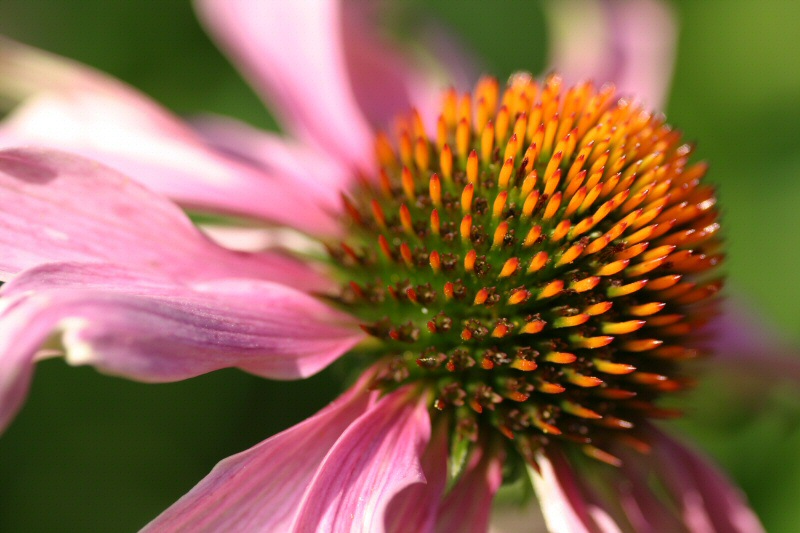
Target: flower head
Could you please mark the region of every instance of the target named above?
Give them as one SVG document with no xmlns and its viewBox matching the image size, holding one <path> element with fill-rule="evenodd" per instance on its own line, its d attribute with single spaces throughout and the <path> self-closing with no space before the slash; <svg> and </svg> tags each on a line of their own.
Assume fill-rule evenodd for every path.
<svg viewBox="0 0 800 533">
<path fill-rule="evenodd" d="M 588 455 L 619 465 L 607 448 L 620 436 L 630 441 L 645 419 L 670 414 L 655 405 L 660 395 L 685 388 L 680 362 L 699 355 L 690 335 L 710 314 L 711 298 L 722 285 L 714 268 L 721 259 L 714 189 L 702 182 L 706 165 L 688 163 L 692 150 L 663 119 L 615 96 L 612 86 L 595 91 L 589 83 L 564 89 L 556 75 L 540 86 L 526 75 L 516 75 L 502 91 L 494 79 L 481 80 L 473 96 L 447 93 L 437 129 L 429 138 L 417 114 L 400 123 L 395 151 L 383 135 L 377 142 L 382 166 L 377 183 L 366 182 L 342 198 L 351 221 L 348 238 L 330 252 L 344 282 L 339 304 L 362 320 L 362 329 L 382 342 L 369 350 L 386 363 L 377 386 L 391 389 L 415 382 L 432 392 L 435 410 L 451 413 L 457 438 L 476 442 L 498 431 L 530 459 L 549 441 L 578 443 Z"/>
</svg>

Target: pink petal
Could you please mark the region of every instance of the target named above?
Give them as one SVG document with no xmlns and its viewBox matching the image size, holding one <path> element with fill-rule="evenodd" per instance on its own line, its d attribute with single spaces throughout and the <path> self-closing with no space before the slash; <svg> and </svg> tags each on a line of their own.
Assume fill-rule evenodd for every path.
<svg viewBox="0 0 800 533">
<path fill-rule="evenodd" d="M 410 397 L 413 391 L 405 387 L 385 397 L 347 429 L 333 447 L 321 465 L 304 496 L 291 530 L 299 532 L 332 531 L 382 531 L 386 507 L 395 495 L 411 484 L 425 482 L 420 462 L 431 431 L 426 398 L 416 399 Z"/>
<path fill-rule="evenodd" d="M 328 212 L 335 213 L 341 210 L 340 193 L 348 188 L 354 181 L 356 174 L 354 170 L 324 151 L 311 146 L 298 143 L 276 134 L 258 130 L 249 125 L 229 118 L 214 116 L 205 116 L 193 121 L 193 125 L 209 144 L 225 153 L 257 166 L 270 175 L 280 176 L 288 182 L 297 184 L 305 195 L 314 197 L 316 203 L 324 207 Z"/>
<path fill-rule="evenodd" d="M 576 471 L 576 466 L 570 463 L 565 454 L 554 445 L 538 453 L 536 460 L 539 469 L 529 468 L 529 472 L 548 530 L 552 533 L 617 533 L 631 529 L 626 516 L 620 513 L 619 505 L 624 494 L 609 481 L 601 490 L 600 485 L 602 478 L 600 474 L 605 473 L 615 481 L 620 481 L 617 470 L 604 470 L 589 472 Z M 588 478 L 597 483 L 586 483 Z M 674 531 L 668 527 L 663 531 Z M 642 529 L 642 533 L 650 530 Z"/>
<path fill-rule="evenodd" d="M 553 447 L 542 452 L 537 457 L 538 470 L 529 469 L 542 511 L 550 533 L 610 533 L 620 531 L 619 527 L 611 517 L 609 512 L 601 506 L 597 500 L 582 485 L 578 476 L 561 451 Z"/>
<path fill-rule="evenodd" d="M 569 1 L 553 1 L 546 3 L 551 21 L 551 69 L 557 71 L 571 84 L 584 79 L 592 79 L 597 83 L 614 82 L 621 95 L 635 97 L 650 107 L 658 109 L 664 106 L 673 66 L 677 31 L 672 11 L 668 5 L 657 0 L 575 0 Z"/>
<path fill-rule="evenodd" d="M 303 140 L 336 155 L 339 159 L 360 168 L 372 168 L 372 133 L 351 87 L 343 45 L 343 17 L 340 1 L 322 0 L 318 2 L 289 2 L 274 0 L 198 0 L 197 5 L 200 18 L 240 67 L 247 78 L 269 101 L 273 110 L 281 116 L 283 123 Z"/>
<path fill-rule="evenodd" d="M 686 531 L 686 525 L 678 513 L 654 491 L 652 475 L 652 469 L 645 458 L 639 457 L 626 457 L 615 478 L 610 484 L 608 491 L 618 499 L 627 520 L 635 531 L 643 533 L 658 533 L 662 531 Z"/>
<path fill-rule="evenodd" d="M 722 531 L 734 533 L 757 533 L 765 530 L 757 517 L 749 507 L 743 494 L 725 478 L 726 477 L 706 459 L 653 427 L 651 433 L 654 445 L 652 463 L 655 470 L 661 475 L 668 490 L 677 503 L 689 530 L 695 533 L 712 533 Z"/>
<path fill-rule="evenodd" d="M 239 163 L 209 149 L 198 135 L 167 111 L 132 88 L 87 67 L 8 40 L 0 40 L 0 76 L 18 85 L 18 95 L 25 101 L 0 127 L 0 146 L 38 144 L 76 152 L 114 167 L 151 188 L 186 206 L 205 210 L 262 218 L 291 225 L 313 233 L 335 233 L 336 225 L 333 217 L 299 190 L 299 184 L 289 182 L 281 175 L 270 174 Z"/>
<path fill-rule="evenodd" d="M 491 451 L 478 448 L 473 454 L 470 463 L 461 478 L 447 495 L 442 503 L 436 524 L 436 531 L 442 533 L 457 531 L 465 533 L 481 533 L 487 531 L 494 496 L 502 482 L 502 471 L 503 457 Z"/>
<path fill-rule="evenodd" d="M 403 533 L 408 531 L 423 532 L 433 531 L 439 507 L 439 503 L 443 495 L 447 479 L 447 463 L 449 439 L 447 421 L 442 422 L 434 429 L 432 438 L 421 459 L 422 469 L 426 480 L 425 484 L 417 483 L 407 487 L 398 493 L 392 500 L 387 509 L 385 525 L 385 532 Z"/>
<path fill-rule="evenodd" d="M 544 451 L 537 457 L 538 471 L 530 471 L 549 531 L 553 533 L 569 533 L 635 531 L 645 533 L 659 533 L 665 531 L 689 531 L 696 533 L 733 532 L 763 532 L 758 519 L 748 507 L 742 494 L 726 480 L 724 476 L 703 459 L 652 427 L 647 427 L 653 449 L 651 455 L 643 455 L 622 444 L 611 451 L 623 461 L 619 470 L 595 470 L 589 474 L 576 472 L 561 452 L 553 447 Z"/>
<path fill-rule="evenodd" d="M 706 341 L 706 347 L 713 353 L 709 363 L 715 365 L 714 372 L 732 372 L 748 378 L 750 382 L 784 380 L 800 383 L 800 350 L 788 342 L 774 326 L 754 310 L 754 306 L 748 303 L 739 296 L 733 295 L 723 302 L 721 313 L 713 318 L 702 332 Z"/>
<path fill-rule="evenodd" d="M 71 364 L 91 364 L 106 372 L 144 381 L 157 382 L 180 380 L 222 368 L 236 367 L 265 377 L 291 379 L 309 376 L 325 367 L 357 343 L 364 336 L 347 317 L 299 291 L 267 281 L 234 279 L 185 284 L 166 277 L 113 265 L 77 263 L 51 263 L 25 272 L 1 288 L 4 306 L 0 314 L 0 429 L 8 423 L 23 401 L 31 374 L 31 365 L 37 351 L 54 330 L 59 330 L 67 359 Z"/>
<path fill-rule="evenodd" d="M 261 531 L 287 531 L 305 490 L 326 455 L 350 424 L 365 413 L 374 400 L 374 394 L 367 393 L 362 380 L 332 404 L 311 418 L 245 451 L 222 461 L 194 488 L 144 528 L 144 532 L 199 531 L 223 531 L 238 532 Z"/>
<path fill-rule="evenodd" d="M 56 261 L 96 261 L 121 263 L 133 268 L 156 271 L 190 280 L 210 279 L 217 277 L 248 277 L 271 280 L 315 290 L 322 290 L 330 285 L 319 274 L 301 262 L 277 253 L 249 254 L 230 252 L 215 245 L 199 232 L 176 206 L 107 167 L 81 157 L 45 149 L 13 149 L 0 151 L 0 201 L 4 207 L 0 214 L 0 245 L 4 249 L 0 259 L 0 274 L 6 279 L 23 270 L 44 263 Z"/>
<path fill-rule="evenodd" d="M 441 100 L 441 92 L 447 83 L 457 83 L 465 81 L 462 71 L 469 68 L 464 55 L 459 53 L 456 45 L 441 38 L 437 44 L 444 45 L 433 49 L 435 53 L 446 52 L 447 62 L 440 66 L 448 72 L 435 73 L 423 71 L 420 65 L 412 64 L 397 47 L 393 47 L 380 36 L 376 26 L 380 4 L 375 2 L 339 0 L 342 13 L 342 43 L 349 80 L 354 95 L 362 112 L 372 126 L 379 129 L 385 128 L 399 115 L 416 106 L 426 120 L 425 124 L 435 128 Z"/>
</svg>

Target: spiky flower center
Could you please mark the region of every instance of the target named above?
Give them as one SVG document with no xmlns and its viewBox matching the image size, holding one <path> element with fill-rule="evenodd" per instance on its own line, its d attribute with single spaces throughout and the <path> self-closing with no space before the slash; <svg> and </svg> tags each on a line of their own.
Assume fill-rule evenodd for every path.
<svg viewBox="0 0 800 533">
<path fill-rule="evenodd" d="M 395 145 L 383 134 L 376 140 L 381 169 L 379 179 L 362 185 L 343 201 L 352 221 L 349 237 L 331 251 L 344 281 L 340 302 L 364 321 L 363 329 L 381 342 L 375 353 L 388 362 L 379 384 L 387 389 L 416 380 L 434 391 L 433 411 L 450 412 L 462 438 L 475 439 L 491 428 L 514 440 L 523 454 L 556 437 L 578 442 L 589 455 L 614 463 L 616 459 L 605 451 L 609 440 L 626 433 L 644 419 L 669 414 L 653 405 L 662 394 L 683 388 L 687 382 L 680 372 L 681 360 L 697 356 L 687 337 L 709 312 L 709 299 L 722 285 L 712 274 L 721 257 L 713 187 L 701 182 L 706 166 L 687 163 L 692 149 L 659 117 L 614 96 L 613 88 L 594 89 L 589 83 L 563 90 L 559 77 L 551 77 L 541 87 L 526 75 L 514 76 L 501 96 L 496 79 L 482 79 L 473 96 L 447 92 L 435 135 L 429 135 L 417 113 L 399 121 Z"/>
</svg>

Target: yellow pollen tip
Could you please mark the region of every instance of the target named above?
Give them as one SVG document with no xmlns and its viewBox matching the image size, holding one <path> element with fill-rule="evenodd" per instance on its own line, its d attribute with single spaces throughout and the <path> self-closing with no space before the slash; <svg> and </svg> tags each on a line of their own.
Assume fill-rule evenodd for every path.
<svg viewBox="0 0 800 533">
<path fill-rule="evenodd" d="M 521 332 L 531 334 L 535 334 L 541 332 L 544 328 L 546 324 L 544 321 L 538 320 L 533 320 L 535 321 L 528 322 L 521 328 Z"/>
<path fill-rule="evenodd" d="M 594 367 L 600 372 L 615 375 L 625 375 L 633 372 L 637 369 L 633 365 L 620 363 L 616 363 L 611 361 L 595 358 L 593 361 Z"/>
<path fill-rule="evenodd" d="M 403 167 L 401 174 L 401 183 L 406 197 L 410 202 L 414 202 L 416 200 L 414 178 L 411 172 L 407 167 Z"/>
<path fill-rule="evenodd" d="M 476 294 L 475 298 L 473 302 L 474 305 L 481 305 L 485 303 L 489 295 L 489 291 L 485 288 L 481 288 Z"/>
<path fill-rule="evenodd" d="M 534 190 L 529 194 L 527 196 L 524 203 L 522 212 L 523 218 L 530 218 L 538 204 L 540 194 L 538 190 Z"/>
<path fill-rule="evenodd" d="M 508 303 L 511 305 L 515 305 L 520 304 L 527 301 L 530 296 L 529 290 L 522 289 L 518 289 L 513 292 L 508 299 Z"/>
<path fill-rule="evenodd" d="M 529 372 L 534 370 L 539 366 L 535 362 L 527 360 L 520 359 L 516 359 L 511 363 L 511 367 L 525 372 Z"/>
<path fill-rule="evenodd" d="M 554 194 L 549 200 L 542 216 L 542 220 L 549 220 L 553 218 L 556 214 L 560 206 L 562 197 L 562 193 L 559 191 Z"/>
<path fill-rule="evenodd" d="M 453 155 L 449 145 L 445 143 L 440 154 L 440 166 L 441 172 L 444 177 L 448 181 L 452 179 L 453 161 Z"/>
<path fill-rule="evenodd" d="M 440 218 L 437 210 L 435 208 L 431 213 L 430 222 L 431 230 L 432 234 L 436 236 L 440 235 Z"/>
<path fill-rule="evenodd" d="M 572 223 L 568 220 L 563 220 L 559 222 L 555 229 L 554 229 L 550 239 L 553 242 L 557 242 L 564 238 L 568 233 Z"/>
<path fill-rule="evenodd" d="M 434 206 L 441 207 L 441 192 L 441 183 L 438 174 L 434 173 L 431 177 L 429 183 L 429 192 L 431 200 Z"/>
<path fill-rule="evenodd" d="M 518 153 L 520 144 L 516 134 L 513 134 L 507 143 L 503 158 L 505 160 L 511 159 L 513 161 Z"/>
<path fill-rule="evenodd" d="M 461 221 L 460 230 L 462 241 L 466 243 L 470 241 L 472 230 L 472 215 L 465 215 Z"/>
<path fill-rule="evenodd" d="M 471 212 L 472 208 L 472 203 L 474 196 L 474 187 L 473 183 L 468 183 L 464 188 L 462 192 L 461 199 L 461 208 L 463 214 L 467 214 Z"/>
<path fill-rule="evenodd" d="M 597 316 L 602 314 L 610 310 L 613 306 L 613 302 L 607 301 L 587 306 L 583 312 L 592 316 Z"/>
<path fill-rule="evenodd" d="M 413 259 L 411 251 L 407 243 L 402 243 L 400 246 L 400 252 L 401 256 L 408 267 L 413 267 Z"/>
<path fill-rule="evenodd" d="M 568 249 L 561 257 L 557 262 L 555 266 L 557 267 L 569 264 L 576 260 L 582 253 L 585 247 L 583 244 L 575 244 Z"/>
<path fill-rule="evenodd" d="M 431 251 L 429 258 L 430 265 L 434 273 L 441 273 L 441 262 L 439 253 L 436 251 Z"/>
<path fill-rule="evenodd" d="M 540 292 L 537 299 L 543 299 L 553 297 L 559 294 L 563 291 L 564 283 L 562 280 L 556 280 L 546 285 Z"/>
<path fill-rule="evenodd" d="M 561 365 L 567 365 L 575 362 L 578 358 L 575 354 L 571 353 L 563 352 L 550 352 L 544 356 L 544 360 L 550 363 L 555 363 Z"/>
<path fill-rule="evenodd" d="M 542 268 L 546 265 L 549 259 L 547 252 L 543 251 L 535 253 L 527 270 L 528 274 L 536 272 Z"/>
<path fill-rule="evenodd" d="M 519 258 L 514 257 L 507 260 L 504 265 L 498 277 L 499 278 L 505 278 L 510 276 L 516 272 L 519 265 Z"/>
<path fill-rule="evenodd" d="M 525 247 L 530 247 L 536 243 L 539 239 L 542 233 L 542 226 L 536 225 L 531 228 L 525 238 L 523 245 Z"/>
<path fill-rule="evenodd" d="M 473 249 L 468 252 L 465 256 L 464 261 L 464 268 L 466 272 L 471 272 L 474 270 L 474 266 L 477 258 L 477 252 Z"/>
<path fill-rule="evenodd" d="M 492 210 L 492 215 L 493 219 L 497 220 L 502 216 L 507 202 L 508 194 L 505 190 L 497 194 Z M 508 225 L 505 221 L 504 224 Z"/>
<path fill-rule="evenodd" d="M 630 320 L 630 321 L 611 323 L 604 323 L 601 328 L 601 333 L 612 335 L 621 335 L 630 333 L 641 329 L 647 322 L 643 320 Z"/>
<path fill-rule="evenodd" d="M 508 223 L 504 221 L 500 224 L 498 226 L 494 234 L 492 248 L 499 248 L 503 243 L 506 236 L 508 232 Z"/>
<path fill-rule="evenodd" d="M 579 314 L 574 316 L 564 317 L 559 317 L 553 321 L 553 328 L 559 328 L 572 327 L 584 324 L 584 323 L 588 322 L 591 316 L 587 314 Z"/>
<path fill-rule="evenodd" d="M 474 150 L 469 153 L 467 160 L 466 169 L 466 174 L 469 184 L 477 184 L 479 177 L 479 162 L 477 153 Z"/>
<path fill-rule="evenodd" d="M 630 295 L 643 288 L 649 282 L 646 279 L 633 282 L 626 285 L 617 286 L 613 286 L 608 289 L 607 292 L 608 297 L 613 298 Z"/>
<path fill-rule="evenodd" d="M 498 179 L 498 185 L 500 189 L 507 189 L 509 185 L 510 178 L 514 170 L 514 160 L 509 157 L 505 161 L 501 169 Z"/>
<path fill-rule="evenodd" d="M 406 205 L 402 204 L 399 210 L 399 214 L 401 223 L 406 233 L 410 235 L 414 235 L 414 230 L 410 211 Z"/>
<path fill-rule="evenodd" d="M 468 122 L 464 119 L 459 121 L 456 131 L 456 149 L 459 156 L 466 157 L 469 149 L 470 137 L 470 131 Z"/>
</svg>

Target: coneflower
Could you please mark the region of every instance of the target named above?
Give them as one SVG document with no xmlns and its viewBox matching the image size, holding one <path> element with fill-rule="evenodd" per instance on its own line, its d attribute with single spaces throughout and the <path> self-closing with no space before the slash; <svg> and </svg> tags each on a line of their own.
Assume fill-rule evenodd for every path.
<svg viewBox="0 0 800 533">
<path fill-rule="evenodd" d="M 396 149 L 384 134 L 378 137 L 379 177 L 343 196 L 350 219 L 349 238 L 330 250 L 344 283 L 340 304 L 363 321 L 362 329 L 381 342 L 364 348 L 386 365 L 375 386 L 388 391 L 412 382 L 432 392 L 432 414 L 450 415 L 454 447 L 501 433 L 528 459 L 548 441 L 575 443 L 588 455 L 615 465 L 620 461 L 608 452 L 608 441 L 621 440 L 639 448 L 645 446 L 636 429 L 643 420 L 673 415 L 655 404 L 661 395 L 686 387 L 680 363 L 700 354 L 691 335 L 710 315 L 722 279 L 714 268 L 722 259 L 714 188 L 702 181 L 707 165 L 688 161 L 693 150 L 661 117 L 616 96 L 609 85 L 596 92 L 589 83 L 565 89 L 556 75 L 540 86 L 527 75 L 516 75 L 501 94 L 496 79 L 482 79 L 472 96 L 447 92 L 436 132 L 427 133 L 417 113 L 398 121 Z"/>
<path fill-rule="evenodd" d="M 715 313 L 721 255 L 714 189 L 702 181 L 707 166 L 689 162 L 693 149 L 656 114 L 589 82 L 565 88 L 557 75 L 540 84 L 524 73 L 511 77 L 507 87 L 485 77 L 470 95 L 448 90 L 439 109 L 431 113 L 432 81 L 378 39 L 355 11 L 332 1 L 315 3 L 244 0 L 203 0 L 198 4 L 207 23 L 287 122 L 294 139 L 265 134 L 229 121 L 202 124 L 203 137 L 136 91 L 87 68 L 5 41 L 0 42 L 0 72 L 9 85 L 33 91 L 0 127 L 0 143 L 29 146 L 0 150 L 0 280 L 0 429 L 8 424 L 24 402 L 38 350 L 56 332 L 68 362 L 144 381 L 176 381 L 228 366 L 278 380 L 305 378 L 344 356 L 360 368 L 360 377 L 340 398 L 309 419 L 225 461 L 146 527 L 154 531 L 486 531 L 493 497 L 503 482 L 531 481 L 551 532 L 761 531 L 761 526 L 738 491 L 711 465 L 658 430 L 651 420 L 675 415 L 659 399 L 692 383 L 686 361 L 704 354 L 695 332 Z M 296 249 L 236 253 L 208 240 L 172 201 L 189 207 L 265 220 L 328 247 L 328 254 L 299 255 Z M 392 129 L 384 119 L 399 109 L 405 110 Z M 636 3 L 661 16 L 656 3 Z"/>
</svg>

